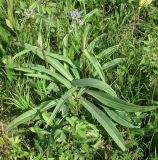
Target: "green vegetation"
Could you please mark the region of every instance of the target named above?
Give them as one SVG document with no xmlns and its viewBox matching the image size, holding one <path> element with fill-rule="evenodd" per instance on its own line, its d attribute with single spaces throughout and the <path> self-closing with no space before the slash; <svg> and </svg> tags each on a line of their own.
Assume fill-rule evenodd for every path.
<svg viewBox="0 0 158 160">
<path fill-rule="evenodd" d="M 142 0 L 138 1 L 130 0 L 62 0 L 58 1 L 48 0 L 30 0 L 26 1 L 10 0 L 0 0 L 0 102 L 0 159 L 5 160 L 83 160 L 101 160 L 105 159 L 120 160 L 154 160 L 158 159 L 157 151 L 158 147 L 158 117 L 157 113 L 158 103 L 158 32 L 158 2 L 153 0 Z"/>
</svg>

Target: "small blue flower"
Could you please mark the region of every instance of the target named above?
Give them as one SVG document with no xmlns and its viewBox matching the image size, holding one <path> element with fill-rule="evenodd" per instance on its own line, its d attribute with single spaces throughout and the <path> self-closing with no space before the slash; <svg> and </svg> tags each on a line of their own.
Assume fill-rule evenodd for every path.
<svg viewBox="0 0 158 160">
<path fill-rule="evenodd" d="M 81 13 L 77 10 L 73 10 L 75 11 L 70 11 L 68 15 L 74 19 L 80 19 L 81 17 Z"/>
</svg>

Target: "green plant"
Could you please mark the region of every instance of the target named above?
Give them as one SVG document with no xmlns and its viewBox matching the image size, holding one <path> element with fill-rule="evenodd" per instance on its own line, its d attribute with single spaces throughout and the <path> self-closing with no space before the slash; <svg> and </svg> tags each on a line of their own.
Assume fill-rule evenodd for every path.
<svg viewBox="0 0 158 160">
<path fill-rule="evenodd" d="M 100 134 L 98 129 L 93 125 L 86 121 L 87 120 L 83 117 L 79 118 L 72 116 L 74 117 L 66 117 L 66 119 L 60 123 L 60 125 L 53 129 L 52 128 L 51 134 L 48 132 L 46 128 L 40 128 L 38 124 L 38 123 L 34 126 L 29 129 L 33 132 L 37 134 L 37 135 L 34 140 L 36 141 L 35 143 L 37 144 L 36 148 L 38 148 L 38 146 L 46 146 L 48 141 L 47 155 L 48 157 L 59 158 L 60 160 L 69 159 L 91 159 L 95 156 L 97 156 L 97 152 L 98 152 L 104 148 L 103 144 L 104 144 L 101 134 Z M 44 155 L 41 154 L 41 158 L 44 158 Z M 55 120 L 58 121 L 58 119 Z M 48 137 L 49 134 L 49 139 Z"/>
<path fill-rule="evenodd" d="M 155 111 L 142 113 L 138 112 L 138 108 L 146 111 L 155 107 L 141 107 L 124 102 L 119 99 L 144 106 L 150 106 L 154 104 L 157 99 L 157 59 L 156 55 L 157 47 L 157 27 L 158 5 L 157 1 L 153 1 L 150 5 L 145 5 L 132 0 L 109 0 L 105 1 L 101 0 L 96 1 L 92 0 L 73 0 L 50 1 L 46 0 L 38 1 L 24 1 L 10 0 L 4 1 L 0 0 L 0 80 L 0 101 L 1 111 L 0 120 L 4 126 L 2 130 L 4 132 L 5 124 L 14 119 L 7 128 L 9 132 L 7 136 L 15 138 L 21 137 L 17 144 L 14 140 L 15 145 L 23 147 L 24 141 L 27 143 L 29 155 L 27 159 L 39 160 L 42 159 L 53 159 L 61 157 L 70 159 L 71 156 L 83 159 L 88 155 L 93 152 L 90 156 L 97 159 L 144 159 L 148 156 L 148 159 L 156 158 L 157 146 L 157 112 Z M 82 143 L 87 139 L 80 140 L 81 137 L 68 121 L 69 118 L 74 119 L 76 125 L 82 124 L 86 133 L 90 130 L 88 121 L 96 125 L 104 139 L 103 149 L 98 147 L 98 150 L 87 143 L 83 155 L 79 154 Z M 67 136 L 67 132 L 72 135 L 70 141 L 75 149 L 72 149 L 67 141 L 63 142 L 56 142 L 62 137 L 63 133 Z M 107 133 L 116 141 L 119 139 L 118 145 L 124 150 L 126 145 L 128 149 L 124 154 L 114 145 Z M 12 149 L 7 150 L 7 155 L 11 155 L 14 151 L 14 158 L 18 157 L 17 146 Z M 55 137 L 55 132 L 60 130 L 61 135 Z M 71 129 L 71 133 L 65 130 L 66 126 Z M 102 155 L 98 157 L 93 157 L 97 153 Z M 110 153 L 105 157 L 105 152 Z M 96 139 L 100 139 L 100 134 Z M 91 112 L 93 116 L 89 116 Z M 56 158 L 52 153 L 56 154 Z M 52 139 L 56 138 L 54 142 Z"/>
<path fill-rule="evenodd" d="M 51 53 L 45 50 L 45 57 L 43 56 L 42 52 L 38 47 L 25 44 L 26 51 L 23 51 L 14 56 L 13 59 L 14 59 L 22 55 L 21 53 L 26 53 L 28 49 L 39 56 L 39 57 L 45 61 L 46 58 L 49 65 L 49 69 L 41 65 L 33 65 L 26 68 L 22 68 L 14 67 L 14 69 L 25 72 L 25 75 L 31 77 L 44 79 L 50 82 L 54 79 L 61 83 L 60 88 L 63 88 L 64 94 L 60 97 L 50 102 L 53 103 L 53 106 L 56 105 L 46 125 L 49 126 L 58 113 L 65 105 L 69 107 L 71 106 L 68 102 L 69 97 L 78 103 L 74 103 L 79 107 L 84 106 L 93 116 L 104 128 L 117 144 L 124 152 L 126 148 L 122 136 L 116 128 L 114 123 L 110 119 L 110 118 L 122 125 L 128 127 L 138 127 L 130 124 L 126 117 L 119 114 L 119 112 L 143 112 L 152 110 L 158 108 L 155 106 L 151 106 L 143 107 L 128 103 L 118 98 L 116 94 L 109 84 L 105 83 L 105 78 L 103 70 L 104 69 L 99 62 L 98 60 L 109 53 L 106 51 L 102 52 L 95 57 L 90 53 L 95 46 L 96 45 L 92 45 L 95 41 L 91 42 L 89 45 L 85 46 L 89 29 L 89 25 L 86 25 L 83 35 L 83 43 L 86 48 L 82 50 L 83 52 L 80 58 L 84 57 L 83 66 L 87 59 L 90 66 L 87 66 L 87 70 L 78 71 L 76 67 L 71 60 L 63 55 Z M 32 115 L 27 115 L 28 112 L 36 113 L 35 108 L 25 113 L 19 117 L 14 120 L 8 125 L 7 130 L 9 130 L 24 122 L 32 117 Z M 89 78 L 79 79 L 81 72 L 89 72 L 88 77 L 98 75 L 100 79 Z M 53 107 L 49 104 L 43 107 L 48 108 Z M 94 72 L 92 68 L 96 69 L 96 74 L 93 74 Z M 78 80 L 74 80 L 74 76 Z M 82 75 L 86 76 L 86 73 Z M 23 117 L 23 119 L 20 118 Z"/>
</svg>

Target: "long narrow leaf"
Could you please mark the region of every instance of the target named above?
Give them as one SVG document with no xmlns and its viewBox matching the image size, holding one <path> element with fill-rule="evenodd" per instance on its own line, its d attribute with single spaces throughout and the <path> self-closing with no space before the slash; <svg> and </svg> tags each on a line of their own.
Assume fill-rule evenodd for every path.
<svg viewBox="0 0 158 160">
<path fill-rule="evenodd" d="M 31 69 L 27 67 L 21 67 L 19 68 L 15 67 L 14 70 L 20 71 L 28 73 L 34 73 L 34 70 Z"/>
<path fill-rule="evenodd" d="M 70 74 L 68 70 L 66 70 L 62 64 L 57 60 L 50 57 L 47 57 L 48 62 L 60 73 L 70 81 L 72 81 L 74 79 L 71 74 Z"/>
<path fill-rule="evenodd" d="M 104 50 L 100 53 L 97 55 L 96 54 L 96 58 L 100 59 L 101 58 L 106 57 L 104 56 L 108 56 L 113 53 L 118 49 L 119 45 L 115 45 L 115 46 L 110 47 Z"/>
<path fill-rule="evenodd" d="M 87 50 L 84 50 L 85 55 L 87 58 L 89 60 L 96 70 L 98 74 L 103 81 L 105 81 L 104 73 L 100 64 L 96 58 L 88 53 Z"/>
<path fill-rule="evenodd" d="M 38 78 L 46 80 L 52 80 L 49 76 L 38 74 L 24 74 L 29 77 Z"/>
<path fill-rule="evenodd" d="M 38 107 L 32 109 L 28 111 L 27 111 L 19 116 L 9 123 L 7 127 L 6 126 L 6 131 L 9 131 L 14 128 L 21 124 L 25 123 L 30 120 L 35 116 L 37 115 L 39 111 L 42 112 L 43 112 L 53 107 L 57 104 L 57 100 L 52 100 L 54 101 L 48 101 L 43 103 Z"/>
<path fill-rule="evenodd" d="M 56 54 L 50 53 L 46 51 L 46 53 L 45 51 L 46 55 L 51 57 L 62 61 L 65 62 L 71 66 L 71 67 L 76 68 L 76 67 L 69 58 L 66 57 L 59 54 Z"/>
<path fill-rule="evenodd" d="M 49 122 L 54 118 L 55 118 L 56 114 L 58 113 L 62 106 L 63 104 L 64 106 L 64 104 L 68 99 L 71 95 L 72 97 L 72 94 L 78 89 L 75 87 L 73 87 L 67 91 L 60 99 L 57 104 L 52 114 L 51 114 Z"/>
<path fill-rule="evenodd" d="M 109 116 L 110 117 L 116 122 L 121 125 L 129 128 L 141 128 L 138 126 L 136 126 L 132 124 L 126 119 L 125 120 L 125 115 L 124 118 L 121 114 L 120 115 L 118 111 L 112 110 L 104 106 L 101 107 L 106 111 L 106 112 Z"/>
<path fill-rule="evenodd" d="M 91 42 L 89 44 L 87 48 L 88 52 L 93 52 L 94 48 L 95 48 L 97 43 L 99 43 L 99 41 L 106 35 L 104 34 L 101 35 L 97 37 Z"/>
<path fill-rule="evenodd" d="M 127 102 L 120 99 L 112 96 L 106 93 L 99 91 L 87 90 L 86 93 L 92 96 L 102 103 L 103 104 L 109 107 L 120 111 L 133 112 L 144 112 L 153 110 L 157 108 L 158 108 L 158 106 L 141 106 L 129 103 L 127 103 Z"/>
<path fill-rule="evenodd" d="M 82 49 L 85 49 L 87 44 L 88 35 L 90 31 L 91 25 L 90 24 L 86 25 L 86 26 L 83 33 L 82 38 Z"/>
<path fill-rule="evenodd" d="M 28 75 L 28 74 L 26 75 L 32 77 L 41 78 L 47 80 L 51 80 L 50 77 L 55 79 L 59 81 L 61 83 L 68 88 L 71 88 L 72 85 L 71 84 L 68 80 L 59 74 L 50 70 L 46 69 L 44 66 L 38 65 L 34 67 L 24 68 L 25 67 L 21 68 L 14 68 L 15 70 L 22 71 L 28 73 L 33 73 Z M 49 78 L 47 77 L 43 77 L 43 75 L 39 74 L 35 73 L 37 74 L 32 74 L 36 72 L 35 71 L 37 71 L 41 73 L 43 73 L 50 76 Z"/>
<path fill-rule="evenodd" d="M 72 81 L 74 79 L 68 70 L 66 70 L 62 64 L 56 59 L 52 58 L 49 56 L 46 57 L 46 58 L 48 62 L 48 64 L 49 62 L 51 66 L 52 64 L 52 68 L 53 67 L 60 73 L 70 81 Z M 28 48 L 29 48 L 29 45 L 31 47 L 33 52 L 39 56 L 42 60 L 45 60 L 45 58 L 44 58 L 42 53 L 40 49 L 38 47 L 32 46 L 28 44 L 25 44 L 25 47 Z"/>
<path fill-rule="evenodd" d="M 103 70 L 106 70 L 112 68 L 121 63 L 125 61 L 126 60 L 128 59 L 125 58 L 119 58 L 112 60 L 106 63 L 102 66 Z"/>
<path fill-rule="evenodd" d="M 97 8 L 93 10 L 84 16 L 86 17 L 83 18 L 83 22 L 84 21 L 91 17 L 100 10 L 97 9 Z"/>
<path fill-rule="evenodd" d="M 12 58 L 13 60 L 26 54 L 26 53 L 30 53 L 28 52 L 32 51 L 32 48 L 28 49 L 26 49 L 18 53 Z"/>
<path fill-rule="evenodd" d="M 82 98 L 80 100 L 81 103 L 93 116 L 104 128 L 113 139 L 120 148 L 124 151 L 126 150 L 126 148 L 124 144 L 124 141 L 121 135 L 115 126 L 113 122 L 109 119 L 107 115 L 93 104 L 90 102 Z"/>
<path fill-rule="evenodd" d="M 51 72 L 53 71 L 47 69 L 42 66 L 38 65 L 37 67 L 31 67 L 31 69 L 44 73 L 49 75 L 53 78 L 54 78 L 63 84 L 68 88 L 71 88 L 72 85 L 71 84 L 68 80 L 61 75 L 55 72 Z"/>
<path fill-rule="evenodd" d="M 104 64 L 102 67 L 103 70 L 107 70 L 112 68 L 122 63 L 127 59 L 125 58 L 119 58 L 112 60 Z M 99 74 L 95 71 L 93 74 L 93 76 L 97 76 Z"/>
<path fill-rule="evenodd" d="M 109 85 L 105 82 L 95 79 L 90 78 L 86 78 L 86 79 L 73 80 L 72 83 L 73 86 L 81 87 L 85 87 L 89 86 L 87 87 L 92 87 L 106 92 L 107 93 L 108 93 L 113 96 L 117 96 L 115 91 L 112 89 L 110 85 Z"/>
</svg>

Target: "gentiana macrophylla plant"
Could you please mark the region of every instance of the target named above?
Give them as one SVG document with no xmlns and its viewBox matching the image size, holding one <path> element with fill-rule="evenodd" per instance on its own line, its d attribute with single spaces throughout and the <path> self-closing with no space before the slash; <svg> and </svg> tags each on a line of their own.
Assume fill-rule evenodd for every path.
<svg viewBox="0 0 158 160">
<path fill-rule="evenodd" d="M 90 43 L 88 45 L 87 42 L 88 34 L 90 30 L 90 25 L 87 24 L 84 28 L 82 35 L 82 40 L 81 53 L 78 57 L 77 63 L 81 65 L 77 65 L 67 56 L 68 48 L 67 43 L 68 45 L 69 34 L 64 39 L 64 44 L 63 54 L 53 53 L 44 49 L 28 44 L 24 44 L 23 46 L 25 49 L 13 57 L 13 60 L 29 52 L 30 52 L 36 55 L 45 62 L 46 66 L 42 65 L 29 64 L 28 67 L 24 66 L 19 67 L 15 65 L 13 70 L 25 72 L 24 73 L 25 76 L 47 80 L 49 83 L 53 82 L 57 83 L 61 91 L 62 95 L 49 101 L 43 102 L 39 107 L 33 108 L 22 114 L 16 118 L 7 126 L 6 130 L 9 131 L 14 128 L 21 124 L 33 119 L 41 113 L 47 110 L 51 109 L 52 113 L 46 123 L 46 127 L 51 125 L 56 116 L 59 116 L 61 111 L 63 112 L 65 106 L 71 106 L 69 99 L 72 99 L 76 102 L 74 108 L 77 102 L 77 107 L 84 107 L 92 116 L 106 131 L 112 138 L 119 147 L 125 152 L 126 148 L 123 137 L 116 127 L 115 122 L 125 127 L 132 128 L 139 128 L 139 126 L 136 126 L 130 123 L 129 120 L 124 113 L 135 112 L 144 112 L 153 110 L 157 108 L 157 106 L 140 106 L 128 103 L 124 101 L 119 98 L 114 90 L 106 83 L 104 71 L 109 69 L 124 61 L 126 58 L 118 58 L 113 60 L 106 63 L 102 66 L 100 62 L 101 60 L 110 54 L 112 54 L 118 46 L 114 46 L 104 50 L 98 54 L 94 54 L 95 43 L 99 41 L 100 37 L 98 37 Z M 64 118 L 61 113 L 61 119 Z M 85 68 L 82 66 L 86 66 Z"/>
<path fill-rule="evenodd" d="M 114 121 L 126 127 L 133 128 L 140 128 L 132 124 L 126 119 L 126 116 L 122 116 L 121 112 L 144 112 L 153 110 L 157 108 L 156 106 L 140 106 L 128 103 L 118 98 L 114 90 L 105 82 L 103 68 L 99 62 L 97 58 L 92 55 L 86 50 L 84 50 L 84 54 L 89 61 L 89 64 L 94 67 L 99 78 L 97 79 L 92 75 L 88 75 L 94 78 L 83 78 L 79 76 L 79 69 L 75 67 L 71 60 L 61 55 L 47 52 L 45 52 L 47 60 L 49 65 L 49 69 L 44 66 L 40 65 L 36 65 L 28 67 L 16 67 L 13 69 L 20 71 L 24 71 L 25 75 L 30 77 L 44 79 L 51 83 L 53 81 L 60 83 L 60 86 L 64 92 L 62 96 L 57 99 L 53 99 L 53 100 L 42 103 L 39 107 L 34 108 L 22 114 L 18 117 L 13 120 L 7 127 L 7 132 L 21 124 L 26 122 L 32 119 L 40 113 L 38 112 L 43 112 L 49 109 L 54 107 L 48 122 L 47 125 L 50 125 L 53 120 L 56 116 L 58 112 L 60 112 L 62 108 L 65 104 L 69 107 L 68 100 L 72 96 L 78 103 L 78 105 L 82 105 L 86 110 L 90 112 L 93 117 L 98 121 L 112 138 L 119 147 L 125 152 L 126 149 L 122 135 L 120 134 L 115 125 Z M 38 47 L 25 44 L 25 48 L 26 48 L 23 52 L 31 51 L 39 56 L 43 61 L 42 51 Z M 22 55 L 19 52 L 16 57 Z M 64 68 L 65 63 L 68 67 Z M 73 74 L 70 70 L 74 70 Z"/>
</svg>

